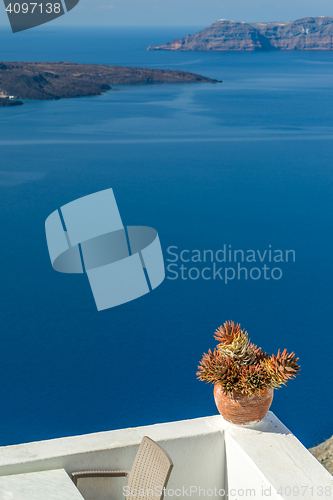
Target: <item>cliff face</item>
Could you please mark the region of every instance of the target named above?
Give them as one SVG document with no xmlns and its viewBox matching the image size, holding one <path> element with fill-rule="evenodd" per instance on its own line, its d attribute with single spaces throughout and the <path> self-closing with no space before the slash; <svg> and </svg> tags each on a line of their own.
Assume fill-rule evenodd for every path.
<svg viewBox="0 0 333 500">
<path fill-rule="evenodd" d="M 21 99 L 32 99 L 43 100 L 98 95 L 111 88 L 111 84 L 135 84 L 168 83 L 213 82 L 214 80 L 188 72 L 184 72 L 176 70 L 166 70 L 117 66 L 95 65 L 68 63 L 37 63 L 15 62 L 0 63 L 0 93 L 4 95 L 11 95 Z M 5 101 L 1 99 L 0 105 L 10 105 Z"/>
<path fill-rule="evenodd" d="M 333 17 L 310 17 L 295 21 L 285 22 L 253 23 L 247 23 L 224 20 L 219 20 L 200 32 L 175 40 L 159 47 L 148 46 L 148 50 L 178 50 L 201 51 L 215 50 L 236 51 L 281 50 L 333 50 Z"/>
<path fill-rule="evenodd" d="M 260 31 L 274 48 L 284 50 L 333 50 L 333 17 L 325 17 L 315 18 L 311 17 L 285 23 L 260 23 L 252 24 L 253 27 Z"/>
<path fill-rule="evenodd" d="M 327 440 L 319 445 L 310 449 L 309 451 L 313 454 L 330 473 L 333 474 L 333 436 Z"/>
</svg>

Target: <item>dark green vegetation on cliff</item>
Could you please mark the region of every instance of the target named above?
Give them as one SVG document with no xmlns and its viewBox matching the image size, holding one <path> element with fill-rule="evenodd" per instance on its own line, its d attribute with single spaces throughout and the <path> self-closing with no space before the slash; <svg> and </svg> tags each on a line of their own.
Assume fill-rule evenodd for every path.
<svg viewBox="0 0 333 500">
<path fill-rule="evenodd" d="M 200 32 L 177 39 L 158 47 L 148 47 L 148 50 L 164 50 L 211 51 L 215 50 L 236 51 L 294 50 L 333 50 L 333 17 L 309 17 L 294 21 L 282 22 L 250 23 L 230 21 L 224 19 L 217 21 L 210 26 Z"/>
<path fill-rule="evenodd" d="M 5 95 L 11 95 L 21 99 L 45 100 L 98 95 L 110 89 L 112 84 L 138 84 L 171 83 L 214 82 L 214 80 L 188 72 L 179 71 L 115 66 L 80 64 L 59 62 L 55 63 L 37 62 L 30 63 L 24 62 L 5 62 L 0 64 L 0 90 Z"/>
</svg>

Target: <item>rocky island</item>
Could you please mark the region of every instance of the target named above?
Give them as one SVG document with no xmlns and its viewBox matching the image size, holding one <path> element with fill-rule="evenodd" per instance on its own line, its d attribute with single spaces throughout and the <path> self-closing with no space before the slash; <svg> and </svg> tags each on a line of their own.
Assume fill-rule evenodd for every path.
<svg viewBox="0 0 333 500">
<path fill-rule="evenodd" d="M 147 50 L 209 51 L 257 51 L 280 50 L 333 50 L 333 17 L 308 17 L 296 21 L 255 23 L 249 23 L 232 21 L 221 19 L 203 30 L 191 35 L 177 39 L 158 47 L 149 46 Z"/>
<path fill-rule="evenodd" d="M 177 83 L 206 82 L 217 82 L 215 80 L 191 73 L 175 70 L 166 70 L 142 68 L 86 64 L 79 64 L 64 62 L 49 63 L 45 62 L 2 62 L 0 66 L 0 105 L 15 105 L 19 102 L 5 97 L 12 96 L 17 99 L 46 100 L 99 95 L 110 89 L 111 85 L 132 84 Z"/>
<path fill-rule="evenodd" d="M 4 98 L 0 98 L 0 107 L 5 107 L 21 105 L 24 103 L 20 101 L 15 99 Z"/>
</svg>

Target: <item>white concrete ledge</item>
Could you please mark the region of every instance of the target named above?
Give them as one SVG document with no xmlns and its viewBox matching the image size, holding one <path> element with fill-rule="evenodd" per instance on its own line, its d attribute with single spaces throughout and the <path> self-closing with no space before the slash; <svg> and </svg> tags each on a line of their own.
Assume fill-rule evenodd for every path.
<svg viewBox="0 0 333 500">
<path fill-rule="evenodd" d="M 56 470 L 52 470 L 13 475 L 0 477 L 0 500 L 83 500 L 83 498 L 66 473 L 62 468 Z"/>
<path fill-rule="evenodd" d="M 244 498 L 260 498 L 310 500 L 324 499 L 333 500 L 333 478 L 284 425 L 270 411 L 263 421 L 255 425 L 244 427 L 236 426 L 227 422 L 219 415 L 195 419 L 51 440 L 4 447 L 0 447 L 0 475 L 7 475 L 63 468 L 69 474 L 74 471 L 85 470 L 130 470 L 139 444 L 143 436 L 147 435 L 159 443 L 170 455 L 175 465 L 168 485 L 169 493 L 166 497 L 171 499 L 173 490 L 182 490 L 181 498 L 188 496 L 193 500 L 201 499 L 206 496 L 214 500 L 223 496 L 223 488 L 229 495 L 229 500 L 240 500 Z M 98 479 L 80 480 L 79 489 L 86 500 L 104 500 L 112 498 L 125 499 L 122 488 L 127 484 L 123 479 Z M 324 495 L 320 495 L 322 486 Z M 329 486 L 332 492 L 328 496 Z M 214 493 L 209 495 L 208 490 Z"/>
<path fill-rule="evenodd" d="M 146 435 L 163 444 L 163 442 L 189 438 L 198 438 L 206 435 L 223 432 L 221 425 L 223 419 L 219 416 L 215 416 L 161 424 L 95 433 L 79 436 L 68 437 L 9 446 L 0 447 L 0 475 L 22 472 L 31 472 L 35 470 L 36 463 L 45 464 L 50 461 L 54 464 L 57 463 L 60 468 L 65 460 L 88 454 L 92 455 L 106 452 L 108 453 L 112 450 L 122 450 L 128 447 L 138 447 L 142 439 Z M 45 470 L 44 466 L 41 470 Z"/>
<path fill-rule="evenodd" d="M 273 413 L 269 412 L 263 422 L 256 427 L 245 429 L 229 425 L 225 430 L 226 461 L 227 465 L 229 492 L 234 489 L 238 495 L 230 495 L 230 498 L 236 500 L 241 498 L 243 491 L 248 493 L 243 497 L 277 499 L 320 500 L 320 498 L 333 500 L 333 477 L 313 456 L 287 428 L 277 419 Z"/>
</svg>

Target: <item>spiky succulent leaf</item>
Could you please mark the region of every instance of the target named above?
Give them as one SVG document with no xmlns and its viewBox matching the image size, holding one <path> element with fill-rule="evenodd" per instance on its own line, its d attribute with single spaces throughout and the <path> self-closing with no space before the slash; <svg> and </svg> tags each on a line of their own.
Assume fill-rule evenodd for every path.
<svg viewBox="0 0 333 500">
<path fill-rule="evenodd" d="M 258 364 L 269 357 L 269 354 L 268 354 L 259 347 L 259 348 L 254 344 L 251 343 L 249 347 L 253 349 L 256 359 L 255 365 L 256 364 Z"/>
<path fill-rule="evenodd" d="M 240 324 L 229 321 L 215 331 L 215 338 L 219 343 L 214 351 L 209 350 L 203 357 L 198 367 L 197 375 L 200 380 L 220 385 L 227 394 L 236 391 L 249 395 L 257 393 L 268 387 L 277 388 L 286 383 L 288 379 L 294 378 L 300 369 L 294 353 L 288 354 L 286 349 L 281 353 L 279 349 L 277 356 L 271 356 L 250 342 L 247 331 L 241 329 Z"/>
<path fill-rule="evenodd" d="M 247 367 L 242 367 L 241 374 L 240 386 L 240 390 L 242 393 L 250 395 L 259 392 L 267 387 L 267 379 L 268 377 L 264 365 L 260 364 L 258 365 L 254 365 Z"/>
<path fill-rule="evenodd" d="M 281 385 L 285 385 L 287 380 L 294 378 L 300 369 L 300 368 L 297 362 L 299 358 L 295 358 L 295 353 L 293 352 L 289 354 L 286 349 L 281 353 L 280 348 L 276 356 L 274 355 L 264 361 L 265 366 L 269 379 L 269 386 L 276 388 L 280 387 Z"/>
<path fill-rule="evenodd" d="M 240 324 L 234 325 L 236 324 L 232 321 L 227 321 L 216 330 L 214 336 L 216 340 L 220 343 L 225 344 L 230 344 L 233 340 L 241 331 L 241 329 Z"/>
<path fill-rule="evenodd" d="M 214 349 L 213 353 L 210 349 L 207 354 L 205 353 L 198 367 L 197 376 L 199 380 L 214 384 L 221 385 L 225 392 L 230 392 L 235 389 L 235 385 L 237 384 L 239 376 L 236 366 L 228 359 L 224 359 L 221 355 L 218 350 Z"/>
<path fill-rule="evenodd" d="M 217 348 L 224 358 L 228 358 L 233 360 L 237 365 L 242 366 L 249 366 L 255 362 L 256 356 L 253 348 L 249 341 L 248 334 L 246 331 L 240 329 L 240 325 L 237 324 L 237 326 L 234 330 L 233 338 L 231 342 L 223 342 L 218 344 Z M 218 338 L 217 336 L 214 338 Z"/>
</svg>

